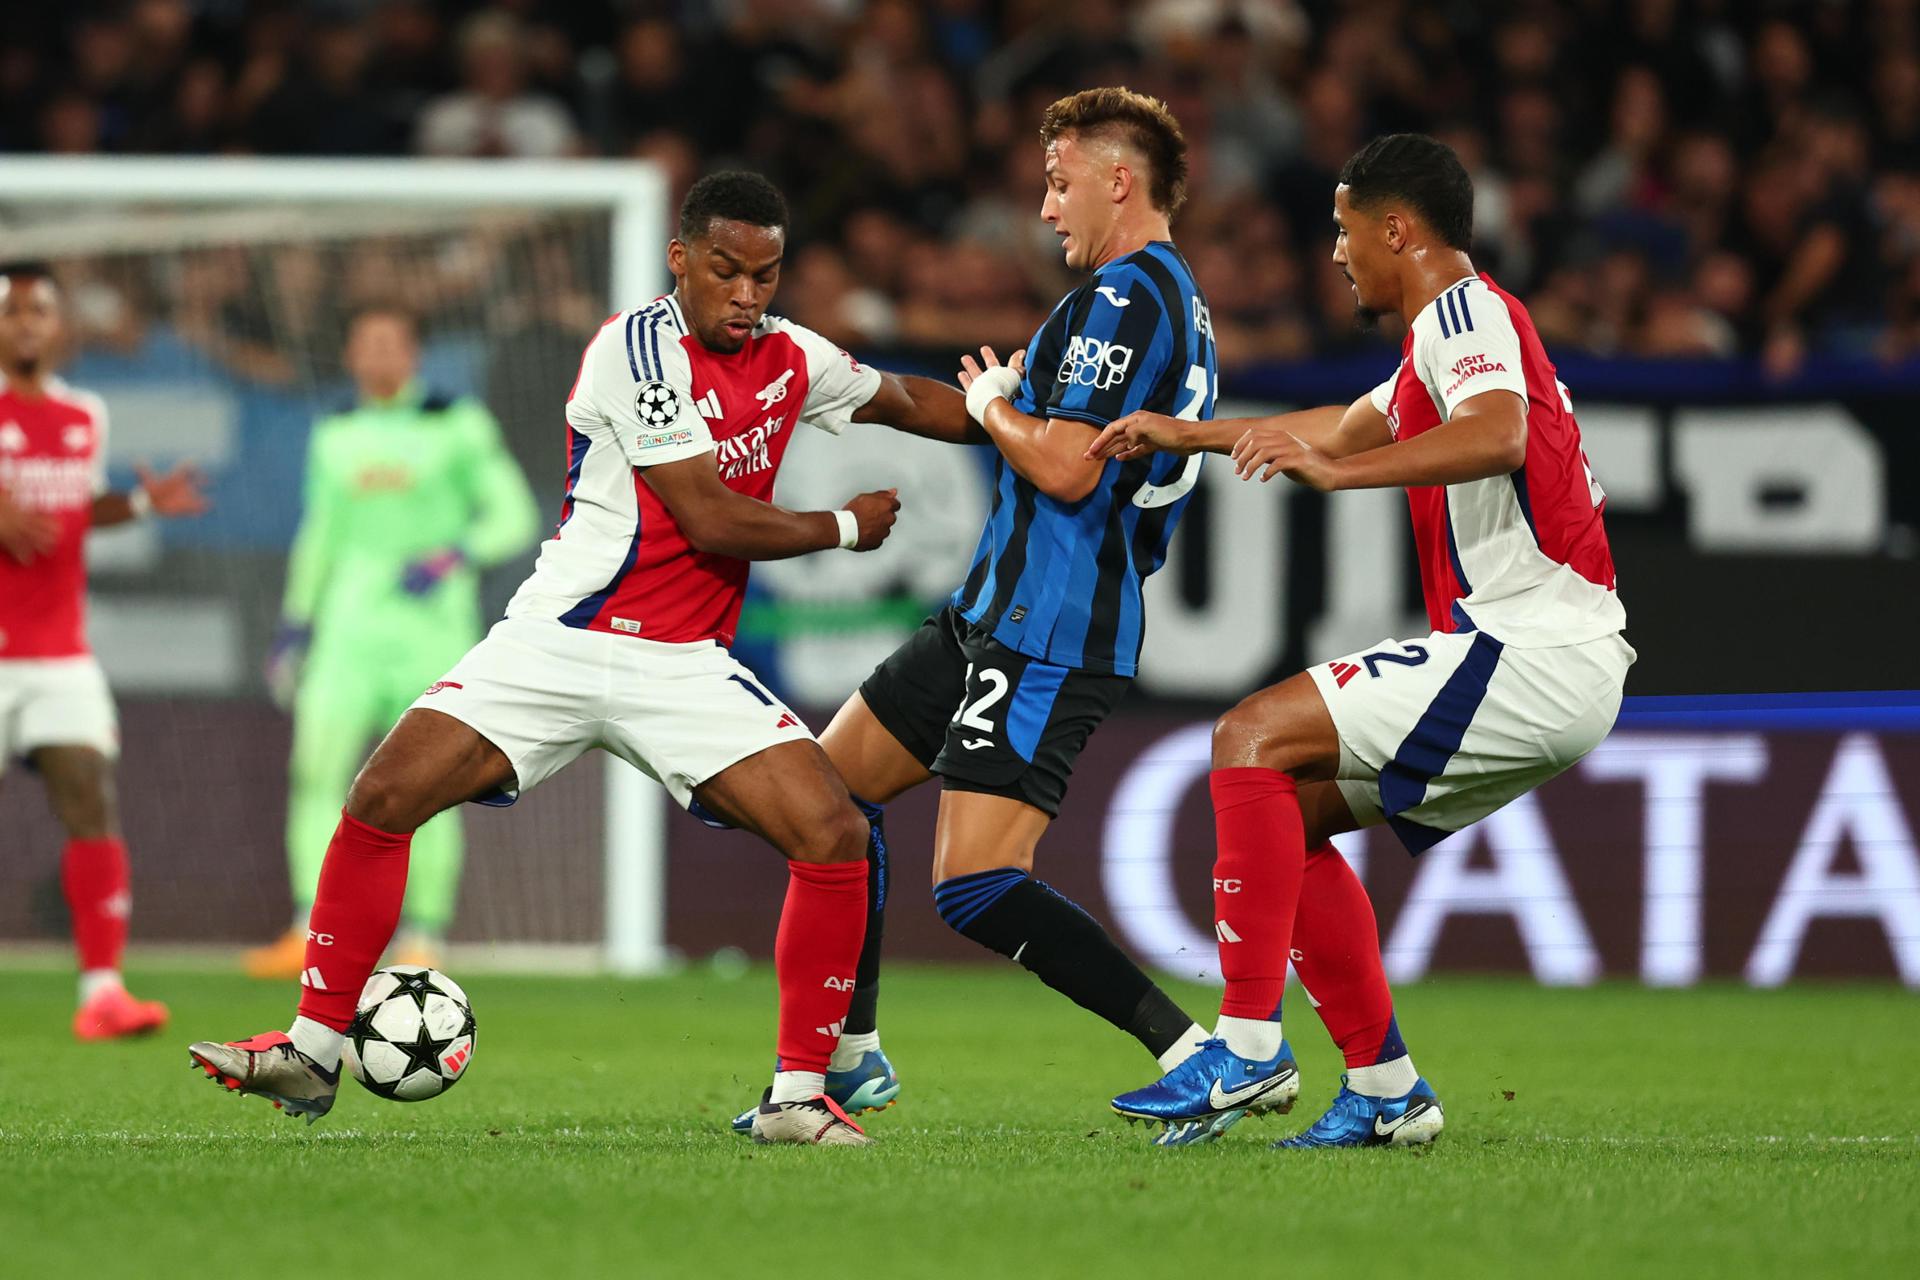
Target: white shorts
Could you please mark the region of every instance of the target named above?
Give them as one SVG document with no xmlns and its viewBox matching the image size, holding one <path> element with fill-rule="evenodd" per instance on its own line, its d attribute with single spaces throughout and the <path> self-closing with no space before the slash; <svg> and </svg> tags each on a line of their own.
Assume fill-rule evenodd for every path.
<svg viewBox="0 0 1920 1280">
<path fill-rule="evenodd" d="M 1514 648 L 1483 632 L 1436 633 L 1417 641 L 1384 641 L 1372 649 L 1308 669 L 1330 712 L 1340 739 L 1339 787 L 1355 819 L 1365 826 L 1385 820 L 1414 855 L 1473 823 L 1574 765 L 1607 735 L 1621 707 L 1625 674 L 1637 655 L 1620 635 L 1553 648 Z"/>
<path fill-rule="evenodd" d="M 118 755 L 119 739 L 116 712 L 104 674 L 95 658 L 86 655 L 68 658 L 0 660 L 0 770 L 12 759 L 49 746 L 90 746 L 112 759 Z"/>
<path fill-rule="evenodd" d="M 513 765 L 518 786 L 498 803 L 509 803 L 595 746 L 607 750 L 661 782 L 684 808 L 695 788 L 742 759 L 784 742 L 814 740 L 809 728 L 725 649 L 712 641 L 671 645 L 624 635 L 583 630 L 541 619 L 508 618 L 496 623 L 487 636 L 411 705 L 460 719 L 500 749 Z"/>
</svg>

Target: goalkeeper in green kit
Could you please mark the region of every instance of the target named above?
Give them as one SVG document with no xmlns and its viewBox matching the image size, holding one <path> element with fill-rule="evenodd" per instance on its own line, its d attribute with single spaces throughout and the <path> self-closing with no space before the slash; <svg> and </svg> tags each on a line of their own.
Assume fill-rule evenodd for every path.
<svg viewBox="0 0 1920 1280">
<path fill-rule="evenodd" d="M 302 971 L 308 914 L 340 803 L 371 744 L 481 637 L 477 574 L 529 548 L 537 536 L 537 511 L 530 491 L 486 407 L 472 399 L 447 397 L 427 388 L 418 377 L 419 341 L 414 318 L 399 309 L 369 308 L 353 316 L 343 359 L 358 391 L 352 409 L 317 421 L 312 431 L 305 480 L 305 508 L 290 558 L 282 620 L 266 668 L 275 700 L 293 710 L 294 726 L 287 836 L 295 920 L 281 939 L 247 953 L 244 966 L 253 977 L 292 978 Z M 454 912 L 464 846 L 459 814 L 449 810 L 416 833 L 396 961 L 430 964 Z"/>
</svg>

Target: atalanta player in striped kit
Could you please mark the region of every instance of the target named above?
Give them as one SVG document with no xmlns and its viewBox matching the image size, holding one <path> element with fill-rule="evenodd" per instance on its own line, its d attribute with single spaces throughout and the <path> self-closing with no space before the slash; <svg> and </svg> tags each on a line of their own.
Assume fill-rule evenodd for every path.
<svg viewBox="0 0 1920 1280">
<path fill-rule="evenodd" d="M 1387 640 L 1250 696 L 1216 725 L 1211 785 L 1219 842 L 1212 884 L 1225 992 L 1217 1040 L 1154 1084 L 1114 1099 L 1120 1114 L 1167 1123 L 1163 1143 L 1210 1139 L 1247 1111 L 1292 1101 L 1299 1076 L 1282 1032 L 1280 1005 L 1290 958 L 1349 1068 L 1331 1109 L 1285 1148 L 1429 1143 L 1445 1123 L 1438 1097 L 1416 1070 L 1396 1023 L 1368 895 L 1328 838 L 1382 822 L 1416 855 L 1567 769 L 1602 741 L 1616 718 L 1632 661 L 1603 521 L 1605 495 L 1588 468 L 1572 407 L 1523 305 L 1474 268 L 1468 254 L 1474 191 L 1454 152 L 1422 134 L 1377 138 L 1347 163 L 1334 196 L 1335 260 L 1352 282 L 1362 319 L 1394 312 L 1409 326 L 1394 376 L 1352 404 L 1198 427 L 1144 414 L 1112 424 L 1094 455 L 1137 459 L 1164 449 L 1230 451 L 1242 478 L 1284 476 L 1315 489 L 1406 487 L 1432 635 L 1409 641 Z"/>
<path fill-rule="evenodd" d="M 1218 369 L 1207 306 L 1169 234 L 1185 192 L 1186 146 L 1178 124 L 1162 102 L 1122 88 L 1097 88 L 1059 100 L 1042 118 L 1046 187 L 1041 214 L 1061 238 L 1067 265 L 1091 277 L 1060 302 L 1024 351 L 1003 367 L 989 349 L 962 362 L 968 409 L 998 451 L 992 510 L 970 573 L 949 602 L 876 670 L 837 715 L 821 740 L 884 845 L 881 805 L 937 775 L 942 782 L 933 865 L 936 905 L 949 927 L 982 946 L 1018 962 L 1052 988 L 1130 1034 L 1165 1066 L 1185 1057 L 1205 1035 L 1125 954 L 1087 912 L 1031 875 L 1037 844 L 1059 809 L 1076 756 L 1136 675 L 1143 636 L 1142 583 L 1160 564 L 1198 476 L 1199 458 L 1161 457 L 1123 463 L 1090 461 L 1086 451 L 1106 423 L 1140 408 L 1200 421 L 1211 417 Z M 876 1024 L 880 912 L 875 909 L 840 1055 L 850 1068 L 862 1053 L 886 1071 Z"/>
<path fill-rule="evenodd" d="M 752 561 L 880 546 L 900 506 L 892 491 L 860 494 L 838 512 L 788 512 L 770 501 L 780 461 L 802 423 L 838 435 L 849 421 L 878 422 L 939 439 L 960 440 L 971 429 L 962 395 L 949 385 L 867 369 L 812 331 L 764 313 L 777 287 L 786 243 L 787 205 L 765 178 L 740 172 L 708 175 L 689 190 L 667 259 L 677 284 L 672 294 L 609 318 L 588 347 L 566 408 L 569 478 L 560 525 L 499 624 L 406 712 L 355 780 L 325 857 L 310 918 L 299 1012 L 290 1029 L 229 1043 L 195 1042 L 189 1054 L 210 1077 L 311 1119 L 332 1107 L 343 1040 L 362 987 L 398 924 L 412 834 L 430 817 L 463 802 L 507 803 L 594 747 L 614 753 L 662 782 L 678 802 L 760 835 L 787 859 L 788 890 L 774 949 L 780 1008 L 774 1081 L 750 1122 L 759 1141 L 863 1146 L 868 1140 L 827 1091 L 825 1076 L 850 1003 L 868 910 L 868 826 L 808 728 L 729 653 Z"/>
</svg>

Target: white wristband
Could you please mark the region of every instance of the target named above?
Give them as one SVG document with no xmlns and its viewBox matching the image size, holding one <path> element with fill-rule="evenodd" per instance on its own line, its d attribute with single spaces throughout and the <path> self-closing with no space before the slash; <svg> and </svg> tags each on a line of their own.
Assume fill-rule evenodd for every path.
<svg viewBox="0 0 1920 1280">
<path fill-rule="evenodd" d="M 839 549 L 854 550 L 858 543 L 860 532 L 857 518 L 851 510 L 842 509 L 834 512 L 840 534 Z"/>
<path fill-rule="evenodd" d="M 136 519 L 143 519 L 149 517 L 152 511 L 152 500 L 150 495 L 143 486 L 137 486 L 128 492 L 128 502 L 132 515 Z"/>
<path fill-rule="evenodd" d="M 984 371 L 973 380 L 966 393 L 966 407 L 971 417 L 984 425 L 984 416 L 994 399 L 1011 399 L 1021 384 L 1021 375 L 1007 366 L 995 366 Z"/>
</svg>

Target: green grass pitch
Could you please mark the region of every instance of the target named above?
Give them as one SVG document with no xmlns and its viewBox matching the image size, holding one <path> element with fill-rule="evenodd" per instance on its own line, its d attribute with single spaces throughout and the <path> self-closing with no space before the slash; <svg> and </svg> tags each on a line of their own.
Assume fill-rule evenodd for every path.
<svg viewBox="0 0 1920 1280">
<path fill-rule="evenodd" d="M 1447 1108 L 1448 1130 L 1432 1150 L 1280 1153 L 1266 1144 L 1316 1116 L 1337 1085 L 1338 1058 L 1296 992 L 1291 1036 L 1308 1083 L 1293 1116 L 1244 1123 L 1216 1147 L 1162 1152 L 1105 1110 L 1105 1098 L 1155 1074 L 1138 1048 L 1016 971 L 900 968 L 888 976 L 881 1021 L 906 1085 L 902 1104 L 869 1121 L 880 1145 L 863 1151 L 757 1148 L 725 1130 L 727 1116 L 756 1097 L 769 1067 L 773 996 L 766 970 L 729 982 L 700 969 L 657 981 L 473 977 L 480 1040 L 472 1073 L 447 1097 L 411 1106 L 380 1101 L 349 1083 L 333 1114 L 311 1129 L 256 1101 L 227 1097 L 189 1068 L 184 1043 L 285 1025 L 288 990 L 205 973 L 136 972 L 139 990 L 171 1000 L 175 1025 L 156 1041 L 83 1047 L 69 1038 L 71 980 L 49 972 L 0 972 L 0 1276 L 107 1276 L 935 1276 L 1822 1276 L 1910 1274 L 1920 1253 L 1920 1127 L 1914 1109 L 1920 1014 L 1914 995 L 1887 987 L 1542 990 L 1520 981 L 1436 979 L 1401 992 L 1401 1024 Z M 1181 987 L 1190 1010 L 1210 1011 L 1212 993 Z"/>
</svg>

